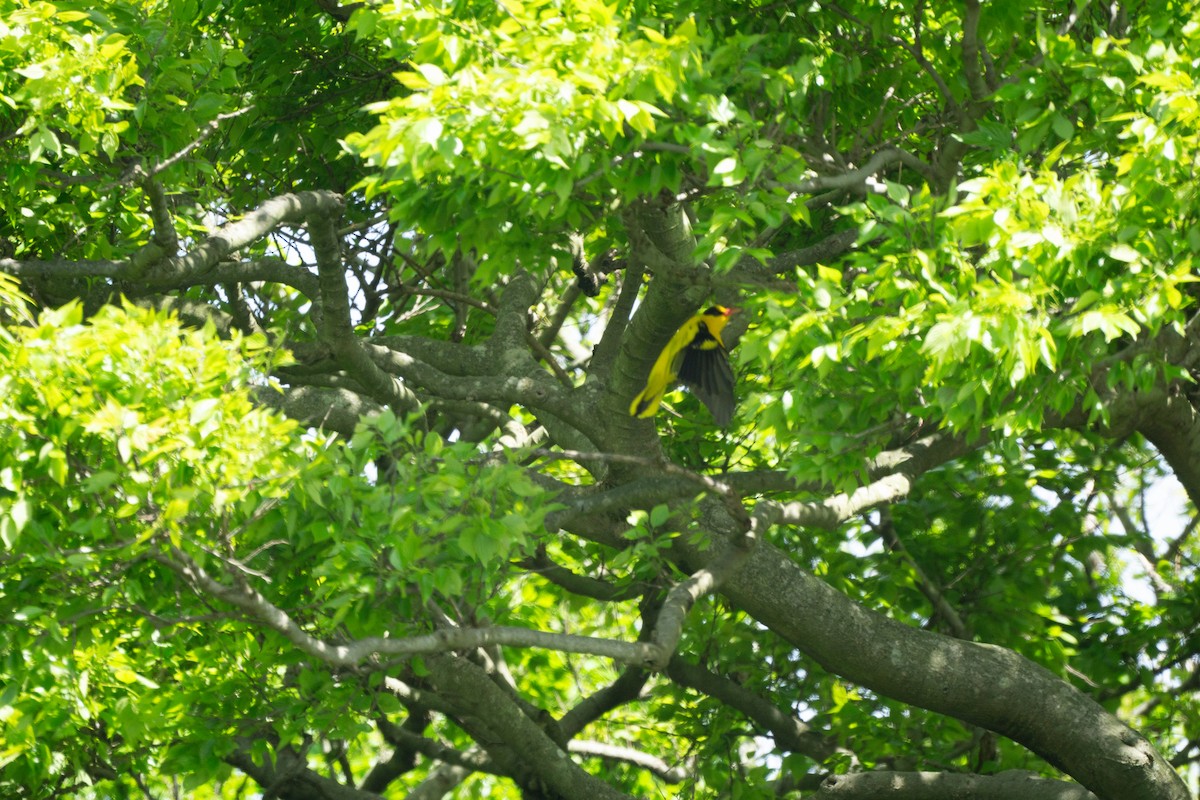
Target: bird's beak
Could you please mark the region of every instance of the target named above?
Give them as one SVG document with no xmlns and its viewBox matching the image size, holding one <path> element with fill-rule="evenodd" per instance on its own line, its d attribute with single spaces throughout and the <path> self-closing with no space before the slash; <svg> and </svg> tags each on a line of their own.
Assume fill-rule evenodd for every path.
<svg viewBox="0 0 1200 800">
<path fill-rule="evenodd" d="M 735 314 L 740 312 L 741 309 L 734 307 L 727 307 L 725 313 L 725 317 L 730 317 Z"/>
</svg>

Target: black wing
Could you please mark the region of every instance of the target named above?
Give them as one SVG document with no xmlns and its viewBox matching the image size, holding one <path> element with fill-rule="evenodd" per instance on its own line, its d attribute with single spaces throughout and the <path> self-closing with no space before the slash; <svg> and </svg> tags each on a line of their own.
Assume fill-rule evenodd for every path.
<svg viewBox="0 0 1200 800">
<path fill-rule="evenodd" d="M 706 347 L 691 346 L 685 349 L 683 359 L 678 371 L 678 379 L 688 387 L 707 407 L 718 425 L 725 426 L 731 421 L 735 404 L 734 392 L 735 378 L 725 350 L 714 341 L 709 340 Z"/>
</svg>

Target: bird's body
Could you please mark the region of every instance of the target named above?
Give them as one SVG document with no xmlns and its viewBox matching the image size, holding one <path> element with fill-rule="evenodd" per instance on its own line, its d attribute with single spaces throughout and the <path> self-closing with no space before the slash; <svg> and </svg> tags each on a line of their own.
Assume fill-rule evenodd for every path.
<svg viewBox="0 0 1200 800">
<path fill-rule="evenodd" d="M 731 420 L 734 408 L 734 377 L 721 336 L 732 310 L 721 306 L 714 306 L 692 317 L 679 328 L 661 352 L 651 370 L 645 387 L 633 400 L 630 406 L 630 415 L 643 418 L 652 417 L 657 411 L 665 394 L 677 380 L 685 384 L 706 406 L 718 424 L 724 426 Z"/>
</svg>

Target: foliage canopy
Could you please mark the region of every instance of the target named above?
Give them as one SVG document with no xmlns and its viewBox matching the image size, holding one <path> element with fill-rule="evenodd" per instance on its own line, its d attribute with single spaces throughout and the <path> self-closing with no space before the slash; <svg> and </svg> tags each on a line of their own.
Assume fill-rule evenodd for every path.
<svg viewBox="0 0 1200 800">
<path fill-rule="evenodd" d="M 727 3 L 565 0 L 358 3 L 200 0 L 0 0 L 0 673 L 0 793 L 18 797 L 370 798 L 375 797 L 1070 797 L 1183 799 L 1195 792 L 1200 758 L 1200 603 L 1194 509 L 1200 494 L 1196 256 L 1200 249 L 1200 18 L 1194 3 L 902 2 Z M 738 372 L 738 411 L 729 429 L 717 428 L 694 396 L 672 394 L 655 421 L 627 415 L 659 351 L 683 321 L 712 302 L 742 309 L 724 333 Z"/>
</svg>

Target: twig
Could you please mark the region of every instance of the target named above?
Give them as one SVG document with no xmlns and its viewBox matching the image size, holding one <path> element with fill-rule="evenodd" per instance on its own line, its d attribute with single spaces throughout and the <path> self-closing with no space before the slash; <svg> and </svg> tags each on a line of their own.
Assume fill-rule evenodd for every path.
<svg viewBox="0 0 1200 800">
<path fill-rule="evenodd" d="M 406 295 L 435 297 L 470 306 L 477 308 L 492 316 L 496 315 L 496 310 L 489 304 L 465 294 L 457 292 L 432 288 L 420 288 L 400 285 L 393 288 L 392 290 Z"/>
<path fill-rule="evenodd" d="M 922 49 L 918 43 L 910 43 L 897 36 L 887 36 L 886 40 L 900 47 L 912 55 L 917 64 L 927 73 L 937 86 L 940 94 L 951 109 L 957 109 L 958 104 L 947 83 L 925 57 Z M 831 3 L 827 6 L 840 16 L 866 30 L 870 30 L 870 26 L 863 21 L 835 3 Z"/>
<path fill-rule="evenodd" d="M 208 123 L 197 138 L 173 155 L 151 168 L 147 173 L 147 177 L 152 177 L 176 164 L 192 152 L 214 133 L 218 130 L 222 122 L 238 117 L 252 110 L 255 106 L 251 105 L 235 111 L 217 115 L 213 120 Z"/>
<path fill-rule="evenodd" d="M 932 604 L 936 614 L 945 620 L 951 633 L 958 638 L 968 640 L 972 638 L 970 631 L 955 608 L 946 599 L 942 587 L 928 575 L 904 545 L 895 528 L 894 521 L 886 508 L 882 512 L 882 519 L 879 528 L 888 547 L 899 555 L 914 573 L 918 588 Z"/>
</svg>

